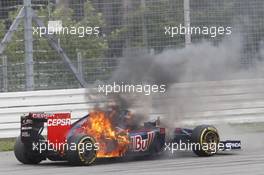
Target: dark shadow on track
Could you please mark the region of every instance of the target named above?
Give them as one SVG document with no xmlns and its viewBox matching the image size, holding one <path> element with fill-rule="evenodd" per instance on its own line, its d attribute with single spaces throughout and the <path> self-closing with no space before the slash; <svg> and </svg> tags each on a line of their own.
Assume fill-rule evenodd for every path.
<svg viewBox="0 0 264 175">
<path fill-rule="evenodd" d="M 151 161 L 160 160 L 179 159 L 187 159 L 196 157 L 199 158 L 201 158 L 195 155 L 191 152 L 177 152 L 173 154 L 171 154 L 169 153 L 156 156 L 151 156 L 133 157 L 117 158 L 113 158 L 97 159 L 95 163 L 92 165 L 91 166 L 112 164 L 119 163 L 125 163 L 139 161 Z M 70 164 L 66 161 L 45 161 L 41 163 L 36 166 L 54 166 L 81 167 L 79 166 L 74 166 Z M 233 152 L 218 152 L 216 156 L 229 156 L 236 155 L 239 153 Z"/>
</svg>

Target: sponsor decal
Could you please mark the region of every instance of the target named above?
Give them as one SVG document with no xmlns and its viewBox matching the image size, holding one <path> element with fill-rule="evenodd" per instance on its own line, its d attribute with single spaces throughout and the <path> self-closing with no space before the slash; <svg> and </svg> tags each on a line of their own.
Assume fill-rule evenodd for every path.
<svg viewBox="0 0 264 175">
<path fill-rule="evenodd" d="M 54 119 L 50 118 L 49 120 L 48 118 L 47 125 L 50 126 L 70 126 L 71 124 L 71 119 L 55 119 L 57 118 Z"/>
<path fill-rule="evenodd" d="M 21 135 L 21 137 L 30 137 L 30 133 L 26 132 L 22 132 Z"/>
<path fill-rule="evenodd" d="M 31 127 L 22 127 L 21 130 L 31 130 L 33 128 Z"/>
<path fill-rule="evenodd" d="M 26 126 L 33 123 L 34 122 L 30 119 L 23 119 L 22 122 L 22 126 Z"/>
<path fill-rule="evenodd" d="M 241 143 L 235 142 L 233 143 L 226 143 L 226 145 L 225 145 L 227 149 L 238 148 L 242 147 L 241 146 Z"/>
<path fill-rule="evenodd" d="M 31 117 L 32 115 L 32 118 L 37 119 L 48 119 L 48 117 L 52 116 L 52 114 L 42 113 L 32 113 Z"/>
<path fill-rule="evenodd" d="M 149 147 L 153 141 L 154 139 L 155 134 L 153 130 L 152 132 L 148 132 L 147 134 L 147 138 L 145 139 L 142 138 L 142 135 L 138 135 L 132 136 L 130 137 L 131 141 L 131 146 L 133 151 L 137 152 L 142 151 L 146 151 Z"/>
</svg>

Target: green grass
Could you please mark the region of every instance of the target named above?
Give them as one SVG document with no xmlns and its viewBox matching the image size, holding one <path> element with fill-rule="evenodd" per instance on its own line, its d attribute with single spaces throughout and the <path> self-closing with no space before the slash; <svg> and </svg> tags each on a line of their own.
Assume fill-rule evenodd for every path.
<svg viewBox="0 0 264 175">
<path fill-rule="evenodd" d="M 15 138 L 8 138 L 6 139 L 0 139 L 0 152 L 7 151 L 12 151 L 15 143 Z"/>
</svg>

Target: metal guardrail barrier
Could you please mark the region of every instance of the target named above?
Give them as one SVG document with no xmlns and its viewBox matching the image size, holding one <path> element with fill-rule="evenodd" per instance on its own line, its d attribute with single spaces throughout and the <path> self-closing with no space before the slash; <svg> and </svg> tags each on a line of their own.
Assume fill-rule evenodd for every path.
<svg viewBox="0 0 264 175">
<path fill-rule="evenodd" d="M 212 82 L 190 83 L 181 83 L 173 85 L 169 96 L 163 95 L 153 97 L 152 102 L 152 110 L 151 115 L 170 115 L 175 116 L 175 119 L 179 119 L 178 123 L 184 124 L 217 123 L 247 123 L 264 122 L 264 79 L 253 79 L 249 80 L 237 80 Z M 98 102 L 91 100 L 90 96 L 95 92 L 84 89 L 69 89 L 65 90 L 53 90 L 22 92 L 0 93 L 0 138 L 14 137 L 19 134 L 20 120 L 20 116 L 29 112 L 71 112 L 74 120 L 88 113 L 88 110 L 94 107 Z M 166 103 L 172 103 L 176 106 L 172 114 L 170 114 L 166 108 L 165 109 Z M 162 102 L 163 106 L 160 105 Z"/>
</svg>

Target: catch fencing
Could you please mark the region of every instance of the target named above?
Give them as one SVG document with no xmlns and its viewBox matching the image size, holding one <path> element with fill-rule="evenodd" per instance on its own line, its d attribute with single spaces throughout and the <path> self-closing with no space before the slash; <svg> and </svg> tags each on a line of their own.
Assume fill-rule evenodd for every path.
<svg viewBox="0 0 264 175">
<path fill-rule="evenodd" d="M 60 55 L 48 44 L 47 39 L 36 34 L 30 35 L 30 25 L 25 32 L 22 18 L 16 32 L 9 29 L 19 11 L 24 6 L 26 10 L 30 6 L 34 9 L 34 13 L 43 21 L 47 28 L 48 21 L 60 21 L 64 27 L 100 27 L 100 33 L 99 37 L 93 36 L 80 37 L 76 34 L 72 35 L 61 35 L 55 36 L 55 40 L 76 68 L 79 67 L 78 73 L 83 75 L 83 79 L 89 84 L 99 81 L 105 81 L 109 79 L 113 70 L 117 69 L 119 60 L 126 56 L 130 56 L 136 53 L 142 53 L 157 54 L 170 49 L 179 49 L 184 48 L 186 44 L 195 43 L 199 43 L 205 40 L 209 41 L 216 46 L 225 38 L 230 36 L 221 34 L 214 37 L 214 30 L 212 36 L 209 34 L 199 34 L 185 35 L 175 34 L 173 37 L 165 34 L 165 27 L 191 26 L 200 28 L 205 27 L 215 30 L 216 27 L 232 27 L 232 36 L 239 35 L 241 38 L 240 45 L 241 64 L 251 67 L 256 62 L 263 59 L 263 52 L 262 52 L 264 33 L 264 0 L 258 0 L 251 1 L 245 0 L 110 0 L 24 0 L 25 6 L 22 0 L 0 0 L 0 38 L 1 41 L 8 32 L 14 32 L 12 39 L 7 45 L 0 59 L 0 92 L 10 92 L 31 90 L 64 89 L 79 88 L 80 85 L 67 65 L 61 59 Z M 34 49 L 25 48 L 25 45 L 32 45 Z M 26 16 L 27 22 L 30 22 L 31 16 Z M 32 27 L 37 27 L 36 22 L 33 22 Z"/>
</svg>

